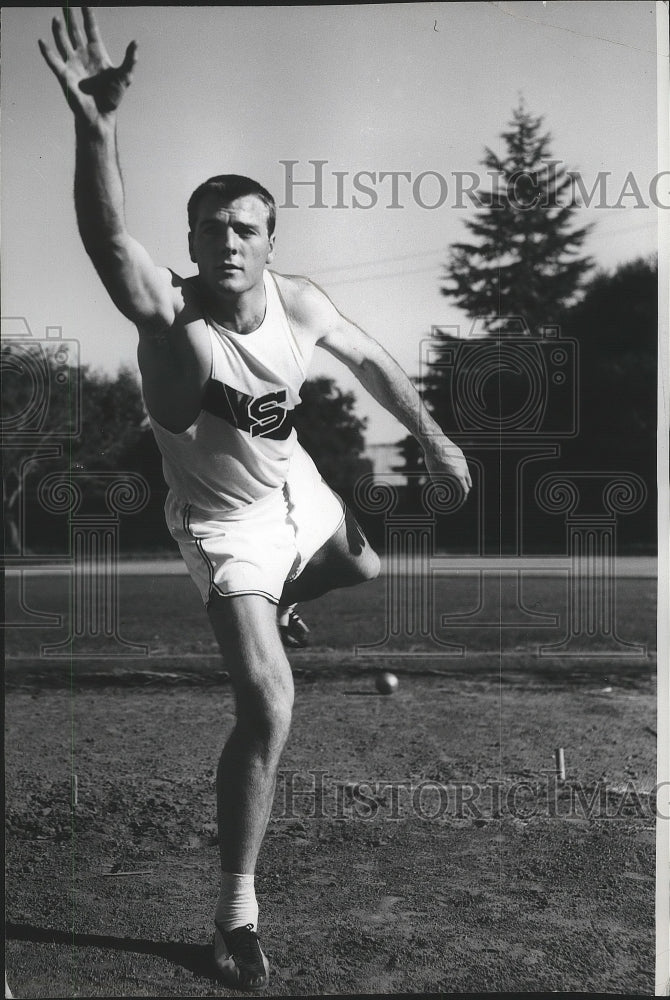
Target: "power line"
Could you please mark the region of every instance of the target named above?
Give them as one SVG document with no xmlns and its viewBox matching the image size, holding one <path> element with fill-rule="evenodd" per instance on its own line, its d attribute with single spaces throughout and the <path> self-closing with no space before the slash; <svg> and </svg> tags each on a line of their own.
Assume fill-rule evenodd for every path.
<svg viewBox="0 0 670 1000">
<path fill-rule="evenodd" d="M 622 42 L 605 36 L 592 34 L 579 31 L 547 21 L 534 18 L 522 14 L 517 11 L 506 10 L 501 3 L 490 1 L 492 6 L 504 15 L 527 21 L 538 25 L 544 28 L 549 28 L 585 38 L 597 40 L 636 51 L 645 53 L 651 55 L 657 55 L 656 50 L 652 50 L 633 45 L 628 42 Z"/>
<path fill-rule="evenodd" d="M 414 259 L 446 253 L 448 248 L 442 247 L 437 249 L 385 258 L 380 258 L 373 260 L 347 264 L 318 270 L 309 272 L 315 275 L 323 275 L 336 271 L 351 270 L 366 266 L 387 263 L 392 263 L 404 260 Z"/>
<path fill-rule="evenodd" d="M 421 259 L 428 256 L 443 255 L 445 264 L 449 246 L 442 248 L 391 257 L 346 264 L 316 271 L 310 271 L 310 276 L 323 276 L 334 272 L 354 270 L 370 266 L 375 266 L 407 260 Z M 411 270 L 398 270 L 381 274 L 364 275 L 327 281 L 329 288 L 345 284 L 366 282 L 431 272 L 437 267 L 442 265 L 438 263 Z M 656 220 L 637 225 L 624 227 L 592 234 L 591 239 L 599 239 L 646 229 L 657 225 Z"/>
<path fill-rule="evenodd" d="M 402 270 L 389 273 L 336 280 L 327 282 L 329 288 L 334 286 L 352 283 L 371 281 L 396 277 L 432 272 L 438 265 L 434 265 L 426 267 L 410 270 Z"/>
<path fill-rule="evenodd" d="M 649 228 L 654 227 L 658 225 L 658 220 L 648 222 L 640 224 L 642 225 L 631 226 L 610 230 L 602 230 L 599 232 L 593 234 L 591 238 L 596 239 L 618 235 Z"/>
</svg>

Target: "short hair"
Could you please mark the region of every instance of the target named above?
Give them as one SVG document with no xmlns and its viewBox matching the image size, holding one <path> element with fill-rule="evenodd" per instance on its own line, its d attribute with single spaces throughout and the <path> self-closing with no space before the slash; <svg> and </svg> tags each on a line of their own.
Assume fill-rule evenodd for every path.
<svg viewBox="0 0 670 1000">
<path fill-rule="evenodd" d="M 211 177 L 198 186 L 189 198 L 188 205 L 188 215 L 189 227 L 192 233 L 197 223 L 198 211 L 201 203 L 208 195 L 213 194 L 219 196 L 223 201 L 230 202 L 238 198 L 251 195 L 257 197 L 266 207 L 268 211 L 267 223 L 268 235 L 272 236 L 274 232 L 276 219 L 276 205 L 273 196 L 261 185 L 252 179 L 245 176 L 233 174 L 225 174 Z"/>
</svg>

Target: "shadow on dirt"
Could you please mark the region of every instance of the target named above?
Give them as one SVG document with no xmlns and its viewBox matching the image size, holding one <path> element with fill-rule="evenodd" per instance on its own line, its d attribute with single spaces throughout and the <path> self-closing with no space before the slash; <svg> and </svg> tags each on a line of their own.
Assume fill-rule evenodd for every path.
<svg viewBox="0 0 670 1000">
<path fill-rule="evenodd" d="M 10 940 L 25 941 L 83 947 L 91 947 L 156 956 L 179 966 L 197 976 L 215 980 L 215 975 L 212 965 L 212 950 L 210 946 L 177 942 L 163 942 L 138 939 L 131 939 L 91 933 L 73 933 L 66 931 L 14 923 L 6 923 L 6 938 Z"/>
</svg>

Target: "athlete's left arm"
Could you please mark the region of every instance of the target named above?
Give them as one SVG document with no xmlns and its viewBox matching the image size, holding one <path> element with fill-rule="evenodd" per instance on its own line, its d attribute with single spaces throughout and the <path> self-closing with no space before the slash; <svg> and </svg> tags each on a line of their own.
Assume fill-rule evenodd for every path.
<svg viewBox="0 0 670 1000">
<path fill-rule="evenodd" d="M 316 336 L 316 343 L 347 366 L 370 395 L 403 424 L 422 446 L 428 471 L 433 475 L 448 473 L 456 477 L 467 495 L 472 485 L 467 463 L 461 449 L 447 437 L 429 413 L 415 387 L 397 363 L 379 343 L 352 322 L 342 316 L 325 294 L 313 284 L 311 289 L 303 292 L 303 305 L 309 313 L 310 325 Z"/>
</svg>

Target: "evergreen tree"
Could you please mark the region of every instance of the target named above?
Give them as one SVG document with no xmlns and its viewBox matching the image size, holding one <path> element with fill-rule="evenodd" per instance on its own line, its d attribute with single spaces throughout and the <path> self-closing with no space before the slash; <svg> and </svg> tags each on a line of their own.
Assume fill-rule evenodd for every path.
<svg viewBox="0 0 670 1000">
<path fill-rule="evenodd" d="M 500 157 L 486 146 L 482 163 L 493 180 L 492 191 L 477 191 L 480 206 L 474 219 L 464 223 L 474 238 L 472 243 L 460 242 L 452 244 L 442 294 L 452 298 L 471 318 L 481 320 L 486 330 L 499 336 L 520 334 L 520 325 L 511 318 L 521 318 L 531 336 L 539 335 L 542 325 L 557 322 L 563 309 L 571 304 L 585 276 L 592 266 L 590 258 L 578 255 L 591 226 L 573 228 L 574 216 L 580 209 L 571 197 L 572 181 L 550 154 L 551 134 L 541 132 L 543 118 L 532 118 L 521 101 L 507 130 L 501 134 L 506 148 Z"/>
</svg>

